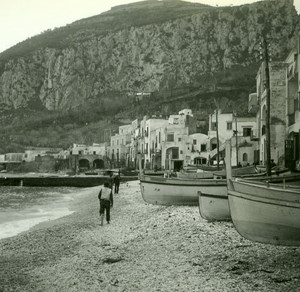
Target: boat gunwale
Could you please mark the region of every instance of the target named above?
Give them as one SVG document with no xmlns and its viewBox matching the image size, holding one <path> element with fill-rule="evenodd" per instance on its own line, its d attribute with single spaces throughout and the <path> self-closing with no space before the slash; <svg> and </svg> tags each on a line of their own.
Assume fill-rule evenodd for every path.
<svg viewBox="0 0 300 292">
<path fill-rule="evenodd" d="M 266 204 L 279 206 L 289 208 L 300 209 L 300 200 L 299 202 L 292 201 L 282 200 L 271 198 L 267 198 L 250 194 L 244 194 L 240 192 L 232 190 L 228 190 L 228 200 L 230 196 L 250 201 L 255 202 Z M 298 204 L 299 206 L 295 206 L 290 204 Z M 280 202 L 285 202 L 285 204 L 280 204 Z M 249 198 L 249 196 L 255 197 L 253 198 Z M 230 202 L 229 200 L 229 204 L 230 206 Z"/>
<path fill-rule="evenodd" d="M 214 198 L 219 199 L 228 200 L 228 196 L 218 195 L 211 194 L 200 192 L 202 191 L 198 191 L 198 196 L 201 197 L 201 196 L 203 197 Z"/>
<path fill-rule="evenodd" d="M 168 185 L 180 187 L 181 186 L 201 187 L 223 187 L 227 185 L 227 184 L 226 180 L 218 180 L 217 179 L 218 183 L 202 183 L 200 184 L 198 183 L 203 181 L 201 180 L 200 180 L 193 184 L 192 182 L 191 184 L 185 183 L 174 183 L 162 181 L 149 181 L 140 179 L 140 182 L 143 183 L 153 184 Z"/>
<path fill-rule="evenodd" d="M 300 196 L 300 186 L 292 185 L 288 185 L 286 183 L 284 187 L 284 185 L 271 183 L 258 181 L 258 182 L 253 181 L 249 181 L 246 179 L 236 178 L 231 180 L 233 184 L 234 183 L 237 183 L 242 185 L 246 185 L 254 187 L 257 187 L 265 190 L 284 191 L 293 194 L 299 194 Z"/>
</svg>

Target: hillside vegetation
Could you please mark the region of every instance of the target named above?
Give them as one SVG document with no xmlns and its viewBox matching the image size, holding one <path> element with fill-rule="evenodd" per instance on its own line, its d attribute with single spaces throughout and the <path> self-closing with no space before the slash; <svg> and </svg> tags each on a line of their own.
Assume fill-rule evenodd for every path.
<svg viewBox="0 0 300 292">
<path fill-rule="evenodd" d="M 214 109 L 216 99 L 224 111 L 237 111 L 241 115 L 247 114 L 247 104 L 248 94 L 255 91 L 255 77 L 260 64 L 259 53 L 259 43 L 263 35 L 268 37 L 273 60 L 283 61 L 292 48 L 296 48 L 297 39 L 300 29 L 300 22 L 292 0 L 283 1 L 279 0 L 257 2 L 253 4 L 229 7 L 217 7 L 180 1 L 158 1 L 152 0 L 114 7 L 110 11 L 74 22 L 64 27 L 49 30 L 20 43 L 0 54 L 0 153 L 20 151 L 27 146 L 56 146 L 67 147 L 73 143 L 84 143 L 101 142 L 106 140 L 105 129 L 112 133 L 124 122 L 152 114 L 164 116 L 175 113 L 184 108 L 191 108 L 199 119 L 206 119 Z M 138 101 L 135 94 L 140 92 L 149 92 L 151 96 Z"/>
</svg>

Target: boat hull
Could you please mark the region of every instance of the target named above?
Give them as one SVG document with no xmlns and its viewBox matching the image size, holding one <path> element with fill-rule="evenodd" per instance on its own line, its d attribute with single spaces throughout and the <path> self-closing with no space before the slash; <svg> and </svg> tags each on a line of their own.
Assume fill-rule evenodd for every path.
<svg viewBox="0 0 300 292">
<path fill-rule="evenodd" d="M 159 205 L 191 205 L 198 206 L 198 191 L 205 193 L 217 193 L 219 188 L 226 186 L 226 180 L 221 180 L 207 179 L 199 180 L 185 179 L 169 178 L 151 177 L 143 176 L 140 181 L 141 186 L 141 190 L 142 196 L 145 202 L 152 204 Z"/>
<path fill-rule="evenodd" d="M 193 173 L 183 172 L 177 172 L 177 178 L 184 179 L 212 179 L 214 176 L 215 175 L 211 172 L 202 172 L 196 173 L 198 172 Z"/>
<path fill-rule="evenodd" d="M 198 193 L 199 212 L 202 218 L 203 218 L 209 221 L 224 221 L 231 220 L 231 217 L 229 207 L 227 191 L 227 186 L 223 186 L 225 187 L 220 187 L 216 193 L 212 193 L 208 194 L 206 193 L 202 193 L 200 190 Z"/>
<path fill-rule="evenodd" d="M 258 183 L 235 180 L 228 182 L 228 194 L 229 204 L 232 220 L 237 231 L 244 237 L 252 241 L 277 245 L 296 246 L 300 246 L 300 188 L 283 189 L 278 185 L 267 186 L 262 183 Z"/>
</svg>

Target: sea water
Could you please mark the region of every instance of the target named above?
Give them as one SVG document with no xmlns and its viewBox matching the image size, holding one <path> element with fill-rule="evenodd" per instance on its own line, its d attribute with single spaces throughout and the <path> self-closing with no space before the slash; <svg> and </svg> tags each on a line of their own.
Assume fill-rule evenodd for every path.
<svg viewBox="0 0 300 292">
<path fill-rule="evenodd" d="M 0 189 L 0 239 L 13 236 L 23 231 L 27 230 L 38 223 L 49 220 L 53 220 L 70 214 L 73 212 L 68 207 L 70 203 L 74 198 L 74 194 L 79 191 L 75 188 L 65 187 L 50 188 L 40 187 L 2 187 Z"/>
</svg>

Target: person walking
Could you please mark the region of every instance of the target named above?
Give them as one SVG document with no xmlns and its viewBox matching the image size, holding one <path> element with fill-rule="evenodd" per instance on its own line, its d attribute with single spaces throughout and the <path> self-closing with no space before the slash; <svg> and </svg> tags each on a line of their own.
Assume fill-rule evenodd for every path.
<svg viewBox="0 0 300 292">
<path fill-rule="evenodd" d="M 113 191 L 114 182 L 113 171 L 110 171 L 109 176 L 109 181 L 110 187 Z"/>
<path fill-rule="evenodd" d="M 111 187 L 110 189 L 110 184 L 107 182 L 105 182 L 104 185 L 103 189 L 102 187 L 98 195 L 98 198 L 100 202 L 100 212 L 99 210 L 100 216 L 100 225 L 103 226 L 104 214 L 105 212 L 106 214 L 106 220 L 108 225 L 110 222 L 110 208 L 113 207 L 113 195 Z"/>
<path fill-rule="evenodd" d="M 119 190 L 120 180 L 120 175 L 119 174 L 115 176 L 114 180 L 115 190 L 115 194 L 118 194 Z"/>
</svg>

